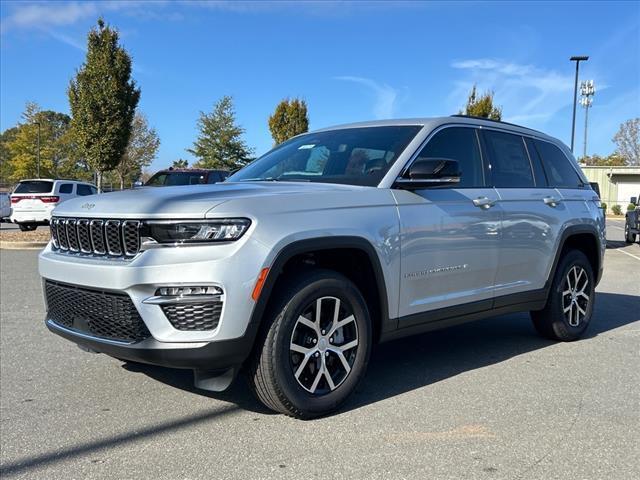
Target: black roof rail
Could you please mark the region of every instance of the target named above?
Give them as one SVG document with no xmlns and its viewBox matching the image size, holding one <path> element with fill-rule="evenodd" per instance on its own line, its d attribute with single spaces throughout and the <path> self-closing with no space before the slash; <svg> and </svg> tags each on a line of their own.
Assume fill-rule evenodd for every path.
<svg viewBox="0 0 640 480">
<path fill-rule="evenodd" d="M 538 133 L 543 133 L 531 128 L 516 124 L 499 120 L 483 117 L 469 115 L 459 114 L 454 114 L 449 116 L 452 117 L 466 118 L 480 120 L 492 122 L 516 127 Z"/>
</svg>

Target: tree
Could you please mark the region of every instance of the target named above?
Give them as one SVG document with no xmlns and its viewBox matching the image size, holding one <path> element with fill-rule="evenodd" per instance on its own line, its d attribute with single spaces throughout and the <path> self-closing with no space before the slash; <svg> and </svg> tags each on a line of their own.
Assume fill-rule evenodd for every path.
<svg viewBox="0 0 640 480">
<path fill-rule="evenodd" d="M 7 158 L 3 160 L 3 175 L 8 174 L 6 178 L 14 182 L 26 178 L 32 178 L 38 176 L 38 152 L 40 159 L 39 173 L 41 177 L 53 177 L 86 178 L 86 170 L 75 155 L 75 150 L 70 132 L 70 117 L 62 113 L 51 111 L 42 111 L 36 103 L 28 102 L 22 115 L 22 121 L 13 129 L 10 137 L 3 147 L 3 153 Z M 40 137 L 38 149 L 38 132 Z"/>
<path fill-rule="evenodd" d="M 92 29 L 88 35 L 88 48 L 85 62 L 77 72 L 75 78 L 70 82 L 68 93 L 72 116 L 72 131 L 79 150 L 89 166 L 96 171 L 98 187 L 100 189 L 103 172 L 113 170 L 118 164 L 125 153 L 130 137 L 135 110 L 140 97 L 140 91 L 131 77 L 131 58 L 119 42 L 118 32 L 106 25 L 103 20 L 98 19 L 98 28 Z"/>
<path fill-rule="evenodd" d="M 596 155 L 587 156 L 580 159 L 581 163 L 583 163 L 588 166 L 622 166 L 626 164 L 625 158 L 616 153 L 614 153 L 608 156 L 603 157 Z"/>
<path fill-rule="evenodd" d="M 458 112 L 461 114 L 478 117 L 482 117 L 494 120 L 501 120 L 502 114 L 502 108 L 494 105 L 494 91 L 487 91 L 480 95 L 477 92 L 476 85 L 474 85 L 469 95 L 464 112 Z"/>
<path fill-rule="evenodd" d="M 160 141 L 155 129 L 149 127 L 146 117 L 140 113 L 137 112 L 133 120 L 131 133 L 127 147 L 124 154 L 115 169 L 120 181 L 120 188 L 124 190 L 125 184 L 131 184 L 139 177 L 143 169 L 149 166 L 155 157 L 160 144 Z"/>
<path fill-rule="evenodd" d="M 9 144 L 14 140 L 18 132 L 19 128 L 17 126 L 6 129 L 0 136 L 0 184 L 5 184 L 9 183 L 13 172 L 13 167 L 10 161 L 11 155 L 9 148 Z"/>
<path fill-rule="evenodd" d="M 188 168 L 188 161 L 184 159 L 173 160 L 172 167 L 175 168 Z"/>
<path fill-rule="evenodd" d="M 294 100 L 284 99 L 278 104 L 273 114 L 269 117 L 268 122 L 269 128 L 276 145 L 281 143 L 295 136 L 308 131 L 309 121 L 306 101 L 295 98 Z"/>
<path fill-rule="evenodd" d="M 613 142 L 617 144 L 617 153 L 625 159 L 627 165 L 631 165 L 640 166 L 640 118 L 635 118 L 626 121 L 620 125 L 620 128 L 613 138 Z"/>
<path fill-rule="evenodd" d="M 248 163 L 248 159 L 252 152 L 242 138 L 245 130 L 236 124 L 232 97 L 224 96 L 216 103 L 212 112 L 208 114 L 201 111 L 198 122 L 199 134 L 191 149 L 186 149 L 199 159 L 194 166 L 202 168 L 214 168 L 235 169 Z"/>
</svg>

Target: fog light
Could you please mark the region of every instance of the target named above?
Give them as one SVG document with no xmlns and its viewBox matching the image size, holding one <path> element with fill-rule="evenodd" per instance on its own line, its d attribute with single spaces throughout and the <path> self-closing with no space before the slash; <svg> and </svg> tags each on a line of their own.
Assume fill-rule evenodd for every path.
<svg viewBox="0 0 640 480">
<path fill-rule="evenodd" d="M 157 289 L 156 295 L 161 296 L 173 296 L 171 297 L 180 296 L 180 297 L 187 296 L 212 295 L 221 295 L 223 292 L 221 288 L 213 286 L 186 286 L 184 287 L 162 287 Z"/>
</svg>

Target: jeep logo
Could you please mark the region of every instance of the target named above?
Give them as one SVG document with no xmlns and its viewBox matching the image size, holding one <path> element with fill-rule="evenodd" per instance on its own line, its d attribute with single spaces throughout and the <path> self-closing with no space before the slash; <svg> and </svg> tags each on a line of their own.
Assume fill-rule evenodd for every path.
<svg viewBox="0 0 640 480">
<path fill-rule="evenodd" d="M 89 210 L 93 209 L 95 206 L 95 204 L 93 203 L 86 203 L 82 205 L 81 204 L 81 208 Z"/>
</svg>

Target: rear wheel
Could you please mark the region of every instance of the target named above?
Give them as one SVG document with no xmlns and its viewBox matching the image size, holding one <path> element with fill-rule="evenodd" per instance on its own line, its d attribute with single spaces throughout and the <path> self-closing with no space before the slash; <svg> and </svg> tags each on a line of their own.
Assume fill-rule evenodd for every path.
<svg viewBox="0 0 640 480">
<path fill-rule="evenodd" d="M 336 272 L 325 270 L 316 270 L 297 275 L 278 291 L 279 301 L 271 310 L 271 314 L 253 358 L 250 367 L 250 379 L 257 397 L 269 408 L 294 417 L 307 419 L 326 414 L 336 409 L 348 398 L 364 375 L 371 350 L 371 324 L 365 301 L 357 288 L 350 280 Z"/>
<path fill-rule="evenodd" d="M 635 234 L 632 234 L 630 230 L 629 224 L 629 220 L 627 219 L 625 223 L 624 234 L 626 244 L 627 243 L 633 243 L 635 240 Z"/>
<path fill-rule="evenodd" d="M 37 225 L 36 224 L 28 223 L 20 223 L 18 225 L 21 231 L 32 231 L 36 229 L 37 227 Z"/>
<path fill-rule="evenodd" d="M 530 312 L 535 329 L 542 335 L 553 340 L 566 341 L 574 341 L 581 337 L 589 325 L 592 315 L 595 296 L 595 283 L 592 268 L 586 256 L 581 251 L 571 250 L 565 254 L 557 268 L 545 308 L 539 311 Z"/>
</svg>

